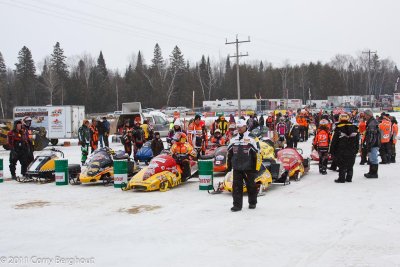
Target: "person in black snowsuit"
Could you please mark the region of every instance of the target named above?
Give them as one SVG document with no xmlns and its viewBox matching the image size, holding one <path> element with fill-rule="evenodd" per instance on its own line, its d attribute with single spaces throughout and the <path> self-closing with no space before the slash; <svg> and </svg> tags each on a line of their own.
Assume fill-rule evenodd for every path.
<svg viewBox="0 0 400 267">
<path fill-rule="evenodd" d="M 337 183 L 352 182 L 353 172 L 353 168 L 355 161 L 355 159 L 359 149 L 359 132 L 357 126 L 349 122 L 349 116 L 346 114 L 341 114 L 339 117 L 339 122 L 335 129 L 330 147 L 330 154 L 333 155 L 336 160 L 337 164 L 339 168 L 339 178 L 334 181 Z"/>
<path fill-rule="evenodd" d="M 27 169 L 27 163 L 29 151 L 28 144 L 27 136 L 25 132 L 22 128 L 22 124 L 21 120 L 14 121 L 14 125 L 12 130 L 8 132 L 8 145 L 10 149 L 10 155 L 9 160 L 10 164 L 9 166 L 12 177 L 12 179 L 17 180 L 16 173 L 16 165 L 19 160 L 21 167 L 21 176 L 25 176 Z"/>
<path fill-rule="evenodd" d="M 246 122 L 240 118 L 237 123 L 238 134 L 231 139 L 228 148 L 227 163 L 229 171 L 233 170 L 233 190 L 232 194 L 233 200 L 233 206 L 231 209 L 232 212 L 240 211 L 242 209 L 243 199 L 243 181 L 245 181 L 248 194 L 249 209 L 255 209 L 257 202 L 257 187 L 254 179 L 257 177 L 257 155 L 259 152 L 259 145 L 247 129 Z"/>
<path fill-rule="evenodd" d="M 292 126 L 288 133 L 287 146 L 289 148 L 297 148 L 297 145 L 300 139 L 300 128 L 296 121 Z"/>
</svg>

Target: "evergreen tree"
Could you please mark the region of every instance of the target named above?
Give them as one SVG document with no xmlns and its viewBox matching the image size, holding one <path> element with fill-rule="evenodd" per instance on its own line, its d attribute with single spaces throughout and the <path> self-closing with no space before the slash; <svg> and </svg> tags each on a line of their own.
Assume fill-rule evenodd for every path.
<svg viewBox="0 0 400 267">
<path fill-rule="evenodd" d="M 97 61 L 97 65 L 96 68 L 98 73 L 104 78 L 108 76 L 108 72 L 105 61 L 101 50 Z"/>
<path fill-rule="evenodd" d="M 29 105 L 35 101 L 31 100 L 35 98 L 34 85 L 36 80 L 36 76 L 35 74 L 36 70 L 34 62 L 32 58 L 31 51 L 25 46 L 19 51 L 18 62 L 14 65 L 16 65 L 16 75 L 18 86 L 16 94 L 16 98 L 17 103 L 16 104 Z"/>
<path fill-rule="evenodd" d="M 185 67 L 185 61 L 182 53 L 178 46 L 175 46 L 170 56 L 170 83 L 167 92 L 167 104 L 168 106 L 171 102 L 174 103 L 178 104 L 182 103 L 176 98 L 182 93 L 183 88 L 182 87 L 182 79 Z"/>
<path fill-rule="evenodd" d="M 56 43 L 53 49 L 53 53 L 51 54 L 50 67 L 55 74 L 56 76 L 57 81 L 55 89 L 53 93 L 53 96 L 58 98 L 58 102 L 57 100 L 56 103 L 64 104 L 64 100 L 65 92 L 64 93 L 65 84 L 69 74 L 68 68 L 66 62 L 66 57 L 63 50 L 60 46 L 59 42 L 56 42 Z"/>
<path fill-rule="evenodd" d="M 137 57 L 136 68 L 135 70 L 138 72 L 142 72 L 143 70 L 143 60 L 141 54 L 140 50 Z"/>
<path fill-rule="evenodd" d="M 165 63 L 163 58 L 162 55 L 161 49 L 158 43 L 157 42 L 154 48 L 154 51 L 153 56 L 151 68 L 162 69 L 166 68 L 165 67 Z"/>
</svg>

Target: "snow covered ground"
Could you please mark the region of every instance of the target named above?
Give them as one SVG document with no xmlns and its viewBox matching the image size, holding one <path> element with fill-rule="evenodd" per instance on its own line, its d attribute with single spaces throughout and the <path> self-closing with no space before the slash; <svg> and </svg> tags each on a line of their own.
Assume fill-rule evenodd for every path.
<svg viewBox="0 0 400 267">
<path fill-rule="evenodd" d="M 400 186 L 399 163 L 379 167 L 379 179 L 365 179 L 362 174 L 367 172 L 368 166 L 360 166 L 358 157 L 354 173 L 353 183 L 337 184 L 332 181 L 337 178 L 337 172 L 330 172 L 325 176 L 320 176 L 315 162 L 308 173 L 300 182 L 293 182 L 287 186 L 272 186 L 264 196 L 258 198 L 257 210 L 248 210 L 246 204 L 241 212 L 231 213 L 232 199 L 229 193 L 213 195 L 198 190 L 198 179 L 192 179 L 185 184 L 166 192 L 141 193 L 130 191 L 126 192 L 102 185 L 80 186 L 56 186 L 52 184 L 20 184 L 11 180 L 0 184 L 0 266 L 82 266 L 85 259 L 93 266 L 400 266 Z M 80 153 L 78 146 L 61 147 L 70 163 L 79 163 Z M 4 160 L 5 177 L 10 177 L 8 169 L 8 152 L 1 150 L 0 155 Z M 300 143 L 305 155 L 309 155 L 311 143 Z M 14 258 L 18 264 L 12 264 L 10 256 L 18 256 L 23 258 Z M 60 259 L 71 260 L 59 265 Z"/>
</svg>

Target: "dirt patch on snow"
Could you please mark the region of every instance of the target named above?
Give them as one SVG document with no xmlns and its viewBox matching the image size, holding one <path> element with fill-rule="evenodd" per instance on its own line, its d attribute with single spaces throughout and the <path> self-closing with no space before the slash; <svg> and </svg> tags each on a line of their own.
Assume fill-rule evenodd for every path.
<svg viewBox="0 0 400 267">
<path fill-rule="evenodd" d="M 14 206 L 14 209 L 22 209 L 37 208 L 41 208 L 50 204 L 50 202 L 44 201 L 33 201 L 25 203 L 22 204 L 18 204 Z"/>
<path fill-rule="evenodd" d="M 130 208 L 122 209 L 117 210 L 120 212 L 124 212 L 130 214 L 136 214 L 144 212 L 156 210 L 161 208 L 161 206 L 145 205 L 141 205 L 137 206 L 134 206 Z"/>
</svg>

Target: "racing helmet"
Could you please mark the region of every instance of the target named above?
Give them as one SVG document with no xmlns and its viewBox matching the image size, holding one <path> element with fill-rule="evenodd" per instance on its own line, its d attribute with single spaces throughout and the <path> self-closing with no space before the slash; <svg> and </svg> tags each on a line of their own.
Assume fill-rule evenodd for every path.
<svg viewBox="0 0 400 267">
<path fill-rule="evenodd" d="M 345 121 L 349 121 L 350 118 L 348 114 L 346 113 L 341 113 L 339 116 L 339 121 L 341 122 Z"/>
<path fill-rule="evenodd" d="M 28 116 L 25 116 L 22 121 L 23 121 L 23 123 L 24 125 L 29 127 L 30 125 L 31 127 L 32 118 Z"/>
<path fill-rule="evenodd" d="M 173 125 L 176 126 L 177 126 L 181 127 L 181 123 L 180 119 L 176 119 Z"/>
<path fill-rule="evenodd" d="M 329 121 L 325 119 L 322 119 L 319 124 L 321 125 L 319 126 L 327 126 L 329 123 Z"/>
</svg>

